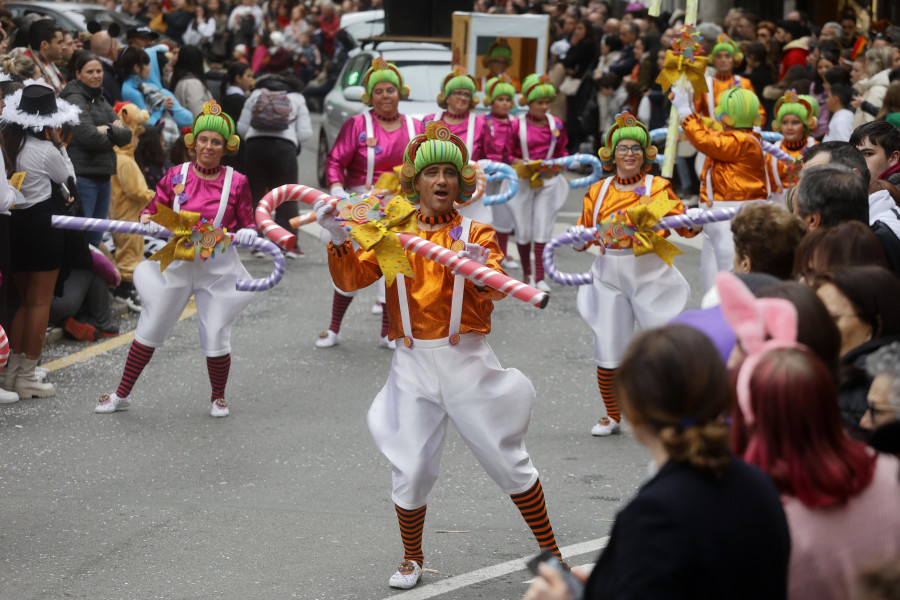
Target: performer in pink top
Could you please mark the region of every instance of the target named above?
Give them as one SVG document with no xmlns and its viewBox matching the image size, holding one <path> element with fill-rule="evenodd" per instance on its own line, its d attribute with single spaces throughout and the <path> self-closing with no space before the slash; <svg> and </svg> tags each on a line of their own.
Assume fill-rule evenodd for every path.
<svg viewBox="0 0 900 600">
<path fill-rule="evenodd" d="M 130 407 L 129 395 L 136 381 L 158 347 L 162 346 L 173 331 L 183 310 L 193 294 L 197 306 L 201 347 L 206 358 L 212 390 L 211 417 L 226 417 L 229 413 L 225 392 L 231 361 L 230 333 L 234 321 L 252 298 L 252 293 L 236 290 L 236 280 L 252 278 L 241 263 L 236 248 L 217 242 L 212 257 L 195 256 L 193 245 L 182 255 L 182 245 L 173 239 L 154 256 L 160 258 L 141 262 L 134 271 L 134 283 L 144 303 L 120 384 L 115 393 L 102 396 L 94 412 L 110 413 Z M 149 220 L 152 214 L 165 224 L 168 213 L 197 213 L 195 229 L 210 228 L 204 235 L 218 238 L 236 230 L 235 240 L 242 245 L 251 244 L 257 236 L 248 181 L 245 176 L 220 163 L 226 151 L 235 153 L 240 142 L 232 120 L 215 101 L 209 101 L 195 120 L 191 131 L 185 135 L 185 145 L 196 150 L 196 161 L 171 168 L 157 187 L 156 197 L 142 214 L 141 219 L 150 235 L 158 234 L 163 228 L 162 224 Z"/>
<path fill-rule="evenodd" d="M 511 115 L 515 110 L 514 100 L 516 89 L 511 78 L 504 73 L 488 80 L 485 89 L 484 105 L 491 107 L 491 114 L 478 116 L 478 125 L 481 134 L 476 137 L 476 146 L 474 153 L 479 159 L 508 164 L 512 163 L 515 146 L 519 143 L 519 121 Z M 514 220 L 508 204 L 497 204 L 490 207 L 492 215 L 492 225 L 497 235 L 500 248 L 504 256 L 500 266 L 507 270 L 519 268 L 520 264 L 507 255 L 508 239 L 514 228 Z M 505 189 L 508 183 L 504 180 L 499 182 L 488 182 L 484 195 L 496 195 Z"/>
<path fill-rule="evenodd" d="M 557 94 L 547 75 L 531 74 L 523 80 L 520 104 L 528 106 L 528 111 L 519 117 L 519 143 L 514 146 L 513 163 L 517 165 L 520 179 L 517 194 L 509 203 L 515 222 L 515 234 L 524 276 L 542 291 L 549 292 L 551 287 L 544 281 L 542 257 L 544 246 L 551 239 L 557 214 L 565 202 L 569 188 L 566 178 L 540 169 L 538 161 L 567 156 L 567 134 L 562 121 L 548 112 L 550 102 Z M 532 281 L 531 274 L 531 246 L 534 242 L 535 273 Z"/>
<path fill-rule="evenodd" d="M 480 161 L 484 156 L 480 155 L 482 131 L 480 124 L 481 117 L 475 114 L 474 109 L 477 104 L 476 81 L 464 67 L 456 66 L 443 80 L 441 90 L 437 97 L 437 103 L 444 111 L 440 114 L 427 115 L 423 120 L 425 123 L 437 120 L 442 121 L 452 133 L 461 139 L 469 152 L 470 161 Z M 479 200 L 463 207 L 459 207 L 459 213 L 475 221 L 492 225 L 492 211 Z"/>
<path fill-rule="evenodd" d="M 402 75 L 395 66 L 378 57 L 373 61 L 362 82 L 366 90 L 361 99 L 371 110 L 355 116 L 344 123 L 326 160 L 326 178 L 332 195 L 342 197 L 353 193 L 362 194 L 372 189 L 382 174 L 393 173 L 393 168 L 402 164 L 404 151 L 412 138 L 424 132 L 424 124 L 416 119 L 399 113 L 399 99 L 409 97 L 409 88 L 404 85 Z M 344 292 L 334 287 L 331 324 L 319 336 L 315 345 L 319 348 L 332 347 L 339 342 L 341 324 L 347 309 L 358 291 Z M 379 281 L 377 301 L 371 312 L 382 315 L 382 321 L 379 346 L 393 348 L 395 344 L 388 339 L 388 320 L 384 310 L 385 294 L 383 281 Z"/>
</svg>

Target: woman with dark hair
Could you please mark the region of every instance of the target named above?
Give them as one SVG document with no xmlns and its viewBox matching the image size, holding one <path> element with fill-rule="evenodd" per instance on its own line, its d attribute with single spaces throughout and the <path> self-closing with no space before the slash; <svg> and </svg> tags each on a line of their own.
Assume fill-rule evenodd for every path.
<svg viewBox="0 0 900 600">
<path fill-rule="evenodd" d="M 846 435 L 839 416 L 837 391 L 825 365 L 811 350 L 796 341 L 797 314 L 792 305 L 771 300 L 757 328 L 747 319 L 736 319 L 736 332 L 749 353 L 736 373 L 737 402 L 732 411 L 732 451 L 766 472 L 779 490 L 790 530 L 791 542 L 788 595 L 791 599 L 834 600 L 853 597 L 858 573 L 862 566 L 895 558 L 900 550 L 900 463 L 895 456 L 879 455 Z M 720 287 L 725 303 L 728 292 Z"/>
<path fill-rule="evenodd" d="M 828 93 L 824 86 L 824 74 L 831 69 L 839 66 L 841 57 L 839 47 L 835 42 L 823 41 L 817 49 L 818 53 L 813 74 L 813 80 L 808 93 L 816 99 L 820 106 L 816 126 L 811 135 L 817 139 L 821 139 L 826 133 L 831 114 L 826 104 Z"/>
<path fill-rule="evenodd" d="M 565 59 L 562 62 L 565 69 L 566 76 L 582 80 L 582 84 L 574 94 L 567 95 L 566 104 L 566 114 L 571 117 L 567 119 L 566 126 L 568 137 L 568 150 L 571 154 L 577 151 L 578 146 L 587 133 L 583 131 L 577 118 L 583 110 L 592 92 L 591 85 L 585 85 L 584 79 L 590 67 L 596 59 L 598 47 L 594 39 L 593 29 L 590 22 L 586 20 L 581 20 L 576 23 Z"/>
<path fill-rule="evenodd" d="M 131 132 L 119 119 L 102 94 L 103 68 L 99 58 L 90 52 L 82 51 L 73 56 L 71 63 L 74 77 L 58 96 L 81 110 L 78 122 L 63 129 L 62 136 L 70 140 L 68 146 L 69 155 L 75 170 L 77 190 L 86 218 L 108 219 L 111 189 L 110 178 L 116 171 L 116 158 L 114 147 L 127 145 L 131 140 Z M 103 232 L 90 232 L 87 237 L 89 242 L 97 248 L 102 243 Z"/>
<path fill-rule="evenodd" d="M 891 271 L 879 266 L 858 266 L 841 268 L 817 275 L 813 286 L 834 320 L 841 334 L 841 360 L 843 371 L 840 386 L 839 402 L 843 419 L 850 430 L 856 430 L 867 408 L 866 400 L 871 381 L 865 372 L 865 361 L 870 354 L 884 345 L 900 340 L 900 305 L 897 301 L 900 296 L 900 281 Z"/>
<path fill-rule="evenodd" d="M 251 68 L 247 63 L 235 62 L 228 66 L 225 77 L 222 81 L 221 90 L 222 105 L 227 114 L 232 115 L 235 121 L 239 121 L 245 103 L 255 83 L 254 75 Z"/>
<path fill-rule="evenodd" d="M 148 188 L 154 190 L 169 168 L 174 165 L 167 158 L 159 127 L 146 126 L 144 130 L 138 137 L 138 141 L 134 156 L 136 162 L 141 170 Z"/>
<path fill-rule="evenodd" d="M 21 301 L 9 331 L 10 355 L 3 384 L 4 389 L 16 392 L 20 398 L 55 396 L 55 385 L 38 381 L 35 371 L 42 349 L 48 322 L 50 305 L 64 258 L 65 246 L 64 231 L 51 227 L 51 217 L 54 211 L 52 183 L 58 186 L 76 175 L 59 133 L 61 127 L 76 123 L 79 117 L 79 109 L 65 100 L 57 99 L 52 89 L 42 85 L 30 85 L 4 99 L 6 104 L 0 119 L 3 129 L 3 148 L 9 160 L 11 172 L 25 172 L 25 177 L 20 189 L 25 200 L 13 206 L 10 222 L 11 273 Z M 63 192 L 66 202 L 71 202 L 71 196 Z"/>
<path fill-rule="evenodd" d="M 763 99 L 762 92 L 765 88 L 775 83 L 775 69 L 770 61 L 768 49 L 765 44 L 758 42 L 752 42 L 743 46 L 745 71 L 740 76 L 748 79 L 758 94 L 766 114 L 774 114 L 774 101 Z"/>
<path fill-rule="evenodd" d="M 178 102 L 190 111 L 194 117 L 198 116 L 202 110 L 205 103 L 214 98 L 206 85 L 206 79 L 204 65 L 204 57 L 202 51 L 197 46 L 186 46 L 180 49 L 177 62 L 174 67 L 171 83 L 171 87 Z"/>
<path fill-rule="evenodd" d="M 729 427 L 724 417 L 733 402 L 729 376 L 713 345 L 702 333 L 684 325 L 672 325 L 638 334 L 631 342 L 615 383 L 636 440 L 651 452 L 657 472 L 617 516 L 608 544 L 588 578 L 582 598 L 589 600 L 631 598 L 678 598 L 785 599 L 790 543 L 786 520 L 774 485 L 762 472 L 729 453 Z M 574 600 L 558 572 L 544 566 L 526 595 L 527 600 Z"/>
<path fill-rule="evenodd" d="M 888 267 L 882 245 L 869 226 L 859 221 L 848 221 L 833 227 L 820 227 L 806 234 L 796 247 L 792 277 L 811 286 L 818 274 L 842 267 L 872 265 Z"/>
</svg>

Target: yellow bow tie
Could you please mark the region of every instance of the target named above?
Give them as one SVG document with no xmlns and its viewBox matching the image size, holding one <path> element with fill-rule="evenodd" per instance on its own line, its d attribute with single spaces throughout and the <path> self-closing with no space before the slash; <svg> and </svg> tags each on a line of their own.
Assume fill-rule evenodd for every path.
<svg viewBox="0 0 900 600">
<path fill-rule="evenodd" d="M 204 260 L 208 258 L 214 258 L 216 250 L 224 251 L 231 241 L 224 228 L 216 228 L 210 223 L 201 221 L 200 214 L 187 211 L 176 212 L 163 205 L 158 205 L 156 214 L 151 216 L 151 220 L 170 230 L 172 235 L 166 245 L 148 259 L 160 261 L 160 272 L 164 271 L 174 260 L 191 261 L 198 255 Z"/>
<path fill-rule="evenodd" d="M 685 60 L 683 55 L 674 53 L 667 49 L 664 66 L 656 80 L 660 84 L 664 91 L 668 90 L 683 74 L 693 87 L 695 95 L 706 93 L 708 89 L 705 78 L 706 65 L 708 57 L 695 55 L 691 61 Z"/>
<path fill-rule="evenodd" d="M 383 210 L 383 217 L 380 203 L 377 198 L 363 198 L 352 203 L 341 213 L 351 226 L 350 236 L 366 250 L 373 249 L 387 285 L 392 285 L 398 273 L 413 278 L 413 271 L 397 234 L 402 233 L 418 234 L 418 228 L 415 216 L 415 208 L 407 199 L 396 195 Z"/>
</svg>

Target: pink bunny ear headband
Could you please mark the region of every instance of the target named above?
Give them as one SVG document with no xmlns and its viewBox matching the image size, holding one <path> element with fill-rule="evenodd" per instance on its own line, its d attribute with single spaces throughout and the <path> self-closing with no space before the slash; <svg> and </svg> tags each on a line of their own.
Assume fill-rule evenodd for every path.
<svg viewBox="0 0 900 600">
<path fill-rule="evenodd" d="M 737 395 L 738 405 L 747 424 L 752 425 L 756 417 L 752 410 L 749 386 L 752 375 L 762 358 L 771 351 L 783 348 L 803 349 L 802 345 L 797 342 L 798 318 L 795 306 L 788 300 L 776 298 L 756 298 L 740 279 L 731 273 L 721 272 L 716 277 L 715 282 L 721 298 L 721 307 L 724 317 L 747 354 L 738 374 L 737 383 Z"/>
</svg>

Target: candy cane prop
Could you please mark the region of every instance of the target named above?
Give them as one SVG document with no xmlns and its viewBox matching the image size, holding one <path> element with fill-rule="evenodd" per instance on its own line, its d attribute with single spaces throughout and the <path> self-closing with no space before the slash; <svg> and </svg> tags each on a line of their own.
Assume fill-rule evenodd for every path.
<svg viewBox="0 0 900 600">
<path fill-rule="evenodd" d="M 549 301 L 549 295 L 535 288 L 489 268 L 473 260 L 459 257 L 456 253 L 412 234 L 398 233 L 398 237 L 404 249 L 448 267 L 460 274 L 539 308 L 544 308 Z M 319 190 L 298 184 L 287 184 L 269 192 L 273 197 L 280 198 L 282 202 L 288 200 L 295 200 L 309 204 L 313 204 L 320 199 L 335 207 L 339 199 Z M 278 231 L 270 228 L 267 232 L 268 236 L 278 235 Z"/>
<path fill-rule="evenodd" d="M 545 247 L 542 258 L 546 275 L 561 285 L 576 286 L 590 284 L 593 280 L 593 275 L 591 271 L 580 273 L 569 273 L 558 271 L 554 261 L 554 255 L 557 248 L 564 245 L 570 245 L 599 241 L 599 231 L 597 227 L 591 227 L 578 234 L 563 233 L 553 238 Z M 658 230 L 687 227 L 728 220 L 734 217 L 740 209 L 739 207 L 706 211 L 697 217 L 691 218 L 684 214 L 667 216 L 651 229 Z"/>
<path fill-rule="evenodd" d="M 8 361 L 10 350 L 9 342 L 5 331 L 0 326 L 0 369 L 3 369 L 6 365 Z"/>
<path fill-rule="evenodd" d="M 515 196 L 518 190 L 518 176 L 514 168 L 504 163 L 496 162 L 490 162 L 484 169 L 487 177 L 487 181 L 496 181 L 502 179 L 506 179 L 508 183 L 506 191 L 493 195 L 488 195 L 483 198 L 483 203 L 487 206 L 502 204 L 507 202 Z"/>
<path fill-rule="evenodd" d="M 87 231 L 97 231 L 141 235 L 146 234 L 142 223 L 53 215 L 51 223 L 53 227 L 64 229 Z M 285 260 L 283 254 L 276 245 L 264 238 L 257 238 L 248 248 L 265 252 L 272 257 L 274 264 L 272 273 L 267 278 L 247 280 L 241 279 L 236 280 L 236 288 L 241 291 L 263 291 L 273 288 L 281 279 L 285 270 Z M 162 237 L 170 236 L 171 232 L 164 230 Z M 234 245 L 239 245 L 236 241 L 232 241 Z"/>
<path fill-rule="evenodd" d="M 543 164 L 553 166 L 561 166 L 567 169 L 573 169 L 578 168 L 584 164 L 589 164 L 592 169 L 592 173 L 587 176 L 570 181 L 569 188 L 577 188 L 588 187 L 604 178 L 605 174 L 601 161 L 598 157 L 590 154 L 574 154 L 564 157 L 543 161 Z"/>
</svg>

